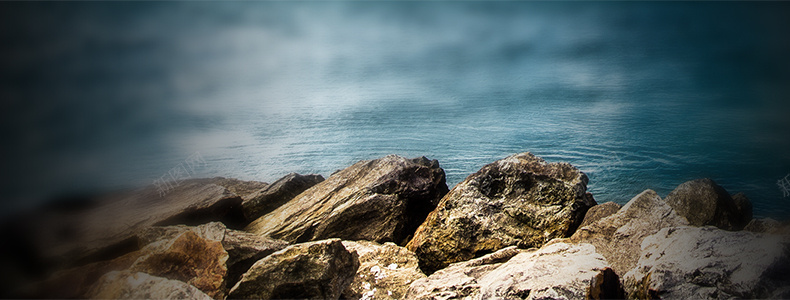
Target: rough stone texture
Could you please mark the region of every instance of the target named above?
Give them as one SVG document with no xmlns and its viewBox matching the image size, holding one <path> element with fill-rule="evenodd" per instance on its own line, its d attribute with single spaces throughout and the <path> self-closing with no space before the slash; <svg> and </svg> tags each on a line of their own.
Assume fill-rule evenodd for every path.
<svg viewBox="0 0 790 300">
<path fill-rule="evenodd" d="M 480 278 L 491 272 L 501 265 L 520 253 L 525 252 L 534 252 L 534 250 L 520 250 L 515 246 L 510 246 L 497 251 L 472 260 L 455 263 L 430 275 L 429 277 L 417 280 L 411 283 L 403 299 L 469 299 L 479 296 L 481 286 L 479 283 Z"/>
<path fill-rule="evenodd" d="M 207 178 L 191 179 L 187 181 L 203 184 L 213 184 L 227 188 L 231 192 L 237 195 L 246 201 L 258 192 L 268 187 L 270 185 L 266 182 L 252 181 L 246 181 L 233 178 L 216 177 L 212 178 Z"/>
<path fill-rule="evenodd" d="M 698 226 L 711 225 L 727 230 L 740 230 L 744 228 L 752 218 L 752 213 L 751 204 L 747 198 L 741 194 L 737 197 L 738 203 L 729 195 L 725 189 L 717 184 L 713 180 L 707 178 L 689 181 L 680 185 L 665 198 L 666 202 L 676 210 L 678 214 L 687 219 L 691 225 Z"/>
<path fill-rule="evenodd" d="M 234 287 L 230 291 L 228 298 L 242 299 L 338 299 L 351 282 L 359 266 L 359 262 L 355 252 L 348 252 L 339 239 L 326 240 L 293 245 L 272 254 L 256 262 Z"/>
<path fill-rule="evenodd" d="M 583 221 L 579 227 L 583 227 L 591 224 L 596 222 L 617 212 L 622 206 L 614 202 L 607 202 L 602 204 L 596 205 L 590 208 L 585 215 Z"/>
<path fill-rule="evenodd" d="M 341 238 L 345 240 L 365 240 L 405 244 L 405 240 L 424 219 L 435 206 L 436 201 L 447 192 L 444 173 L 436 160 L 431 161 L 423 157 L 409 160 L 395 155 L 390 155 L 373 161 L 361 161 L 331 176 L 326 180 L 305 191 L 287 203 L 251 223 L 245 230 L 256 234 L 265 235 L 290 242 L 303 242 L 328 238 Z"/>
<path fill-rule="evenodd" d="M 150 226 L 178 224 L 195 225 L 216 221 L 232 224 L 241 219 L 241 198 L 222 187 L 212 184 L 205 185 L 193 182 L 184 182 L 163 196 L 154 188 L 148 188 L 135 192 L 112 196 L 108 199 L 100 201 L 101 205 L 82 210 L 49 214 L 44 213 L 17 228 L 28 240 L 19 243 L 30 243 L 38 255 L 40 263 L 57 269 L 72 267 L 98 261 L 111 259 L 139 249 L 136 233 Z"/>
<path fill-rule="evenodd" d="M 101 277 L 94 287 L 90 291 L 87 298 L 94 299 L 187 299 L 210 300 L 213 299 L 196 288 L 184 282 L 153 276 L 141 272 L 117 271 L 112 271 Z"/>
<path fill-rule="evenodd" d="M 764 233 L 775 234 L 790 235 L 790 225 L 787 221 L 783 222 L 780 222 L 770 218 L 762 218 L 760 219 L 754 219 L 750 221 L 744 229 L 745 231 L 749 231 L 757 233 Z"/>
<path fill-rule="evenodd" d="M 596 204 L 591 194 L 586 193 L 587 176 L 568 163 L 549 163 L 529 153 L 513 155 L 485 166 L 454 187 L 440 202 L 438 206 L 418 229 L 406 248 L 416 253 L 420 260 L 422 270 L 429 274 L 452 263 L 477 257 L 511 245 L 517 245 L 522 248 L 539 247 L 553 238 L 570 236 L 581 223 L 588 208 Z"/>
<path fill-rule="evenodd" d="M 268 213 L 287 202 L 307 189 L 325 180 L 321 175 L 309 174 L 311 175 L 302 175 L 295 173 L 290 173 L 263 189 L 251 194 L 248 198 L 244 198 L 242 205 L 245 218 L 250 222 Z"/>
<path fill-rule="evenodd" d="M 675 213 L 673 209 L 666 203 L 652 190 L 646 190 L 633 198 L 616 213 L 584 227 L 578 229 L 569 239 L 552 241 L 559 242 L 588 243 L 594 245 L 597 252 L 605 257 L 617 274 L 624 274 L 636 265 L 641 249 L 641 244 L 644 238 L 657 232 L 662 228 L 674 226 L 687 225 L 687 221 Z"/>
<path fill-rule="evenodd" d="M 374 242 L 362 241 L 355 242 L 343 241 L 343 245 L 350 251 L 356 251 L 359 257 L 360 266 L 355 276 L 354 280 L 342 294 L 342 298 L 347 299 L 402 299 L 410 283 L 427 276 L 420 271 L 417 258 L 413 253 L 404 248 L 391 243 L 379 244 Z"/>
<path fill-rule="evenodd" d="M 590 244 L 572 244 L 556 243 L 537 250 L 519 251 L 514 248 L 506 248 L 507 252 L 495 252 L 500 256 L 498 260 L 488 259 L 488 263 L 475 260 L 454 264 L 447 268 L 436 272 L 427 278 L 415 281 L 410 287 L 405 298 L 412 299 L 456 299 L 460 298 L 475 299 L 546 299 L 623 298 L 617 275 L 609 268 L 605 259 Z"/>
<path fill-rule="evenodd" d="M 141 250 L 143 254 L 128 270 L 141 272 L 156 276 L 182 281 L 188 283 L 202 291 L 212 298 L 219 299 L 223 298 L 225 286 L 224 279 L 227 274 L 226 262 L 229 256 L 220 242 L 207 240 L 200 237 L 192 231 L 186 231 L 173 239 L 152 243 Z"/>
<path fill-rule="evenodd" d="M 784 295 L 790 286 L 790 241 L 784 236 L 758 234 L 743 231 L 735 232 L 721 230 L 710 226 L 700 228 L 684 226 L 680 227 L 665 228 L 644 240 L 641 254 L 637 267 L 624 275 L 624 285 L 631 298 L 659 297 L 667 299 L 758 298 L 774 297 Z"/>
</svg>

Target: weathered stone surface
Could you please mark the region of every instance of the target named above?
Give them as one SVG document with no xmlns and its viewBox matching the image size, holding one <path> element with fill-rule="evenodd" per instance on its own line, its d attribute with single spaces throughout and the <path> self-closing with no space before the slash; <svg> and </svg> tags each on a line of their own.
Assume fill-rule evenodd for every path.
<svg viewBox="0 0 790 300">
<path fill-rule="evenodd" d="M 251 266 L 260 259 L 265 257 L 288 246 L 286 242 L 244 232 L 233 230 L 227 230 L 222 243 L 229 256 L 227 263 L 228 269 L 228 274 L 227 279 L 228 287 L 232 287 Z"/>
<path fill-rule="evenodd" d="M 413 253 L 404 248 L 391 243 L 380 244 L 367 241 L 342 241 L 345 248 L 350 251 L 356 251 L 360 264 L 353 281 L 342 294 L 342 298 L 347 299 L 402 299 L 410 283 L 418 279 L 425 278 L 425 274 L 420 271 L 417 258 Z"/>
<path fill-rule="evenodd" d="M 623 298 L 617 275 L 609 268 L 605 259 L 590 244 L 572 244 L 556 243 L 537 250 L 520 251 L 513 248 L 507 248 L 503 251 L 494 253 L 499 259 L 480 259 L 454 264 L 445 269 L 438 271 L 425 279 L 415 281 L 408 290 L 406 299 L 455 299 L 459 298 L 480 299 L 546 299 Z"/>
<path fill-rule="evenodd" d="M 727 230 L 739 230 L 745 227 L 752 218 L 751 204 L 745 196 L 739 194 L 737 204 L 725 189 L 717 184 L 712 180 L 707 178 L 689 181 L 680 185 L 667 196 L 665 200 L 669 205 L 675 209 L 677 213 L 688 220 L 691 225 L 698 226 L 711 225 Z"/>
<path fill-rule="evenodd" d="M 228 298 L 239 299 L 338 299 L 351 282 L 359 266 L 359 262 L 355 252 L 349 252 L 338 238 L 293 245 L 272 254 L 256 262 L 234 287 L 230 291 Z"/>
<path fill-rule="evenodd" d="M 644 239 L 641 256 L 636 267 L 624 275 L 624 286 L 630 297 L 635 298 L 659 297 L 667 299 L 760 298 L 780 296 L 790 288 L 790 251 L 790 240 L 782 236 L 757 234 L 745 231 L 731 232 L 712 227 L 683 227 L 664 228 L 655 234 Z"/>
<path fill-rule="evenodd" d="M 318 183 L 325 181 L 321 175 L 312 174 L 308 175 L 302 175 L 295 173 L 290 173 L 276 181 L 267 187 L 253 193 L 246 198 L 242 204 L 243 209 L 246 220 L 252 221 L 268 213 L 287 202 L 299 194 Z"/>
<path fill-rule="evenodd" d="M 406 239 L 433 208 L 436 202 L 447 191 L 444 172 L 435 160 L 431 161 L 423 157 L 409 160 L 395 155 L 391 155 L 371 161 L 361 161 L 331 176 L 326 180 L 305 191 L 287 203 L 251 223 L 245 230 L 256 234 L 265 235 L 290 242 L 302 242 L 336 237 L 348 240 L 367 240 L 379 242 L 393 242 L 403 244 Z"/>
<path fill-rule="evenodd" d="M 782 222 L 769 218 L 752 219 L 743 230 L 758 233 L 781 234 L 786 235 L 790 235 L 790 224 L 786 221 Z"/>
<path fill-rule="evenodd" d="M 221 299 L 224 295 L 224 280 L 227 273 L 226 263 L 228 255 L 220 242 L 207 240 L 200 237 L 192 231 L 186 231 L 175 238 L 152 243 L 141 250 L 144 254 L 138 258 L 129 270 L 141 272 L 156 276 L 183 281 L 199 289 L 212 298 Z"/>
<path fill-rule="evenodd" d="M 594 245 L 597 252 L 605 257 L 617 274 L 624 274 L 635 266 L 639 257 L 642 242 L 644 238 L 657 232 L 662 228 L 674 226 L 687 225 L 687 221 L 675 213 L 673 209 L 666 203 L 652 190 L 646 190 L 633 198 L 616 213 L 584 227 L 579 228 L 570 238 L 558 240 L 552 242 L 588 243 Z"/>
<path fill-rule="evenodd" d="M 534 252 L 534 249 L 528 250 L 520 250 L 515 246 L 510 246 L 497 251 L 472 260 L 454 263 L 443 269 L 437 271 L 426 278 L 417 280 L 410 284 L 404 299 L 470 299 L 479 296 L 481 286 L 479 282 L 480 278 L 491 272 L 518 254 L 524 252 Z"/>
<path fill-rule="evenodd" d="M 162 196 L 155 188 L 147 188 L 141 191 L 120 195 L 111 196 L 110 199 L 100 201 L 102 205 L 84 210 L 42 214 L 20 226 L 18 232 L 30 240 L 19 243 L 30 242 L 39 255 L 40 263 L 57 268 L 66 268 L 114 258 L 139 249 L 139 244 L 136 236 L 139 231 L 152 226 L 177 224 L 196 225 L 214 221 L 220 221 L 226 224 L 234 224 L 239 220 L 243 220 L 241 210 L 241 198 L 222 187 L 212 184 L 205 185 L 193 182 L 185 182 Z"/>
<path fill-rule="evenodd" d="M 120 271 L 112 271 L 101 277 L 94 287 L 90 291 L 87 298 L 94 299 L 189 299 L 210 300 L 213 299 L 196 288 L 184 282 L 153 276 L 140 272 Z"/>
<path fill-rule="evenodd" d="M 583 227 L 591 224 L 596 222 L 617 212 L 622 206 L 614 202 L 607 202 L 602 204 L 596 205 L 590 208 L 585 215 L 583 221 L 579 227 Z"/>
<path fill-rule="evenodd" d="M 244 200 L 247 200 L 260 191 L 268 187 L 270 185 L 265 182 L 240 180 L 233 178 L 216 177 L 212 178 L 201 178 L 188 180 L 188 182 L 193 182 L 203 184 L 213 184 L 224 187 Z"/>
<path fill-rule="evenodd" d="M 588 208 L 596 204 L 591 195 L 586 192 L 587 176 L 568 163 L 549 163 L 529 153 L 513 155 L 485 166 L 454 187 L 440 202 L 438 206 L 418 229 L 406 248 L 416 253 L 420 260 L 422 270 L 429 274 L 454 262 L 463 261 L 486 254 L 511 245 L 517 245 L 522 248 L 539 247 L 550 239 L 569 236 L 581 223 Z"/>
</svg>

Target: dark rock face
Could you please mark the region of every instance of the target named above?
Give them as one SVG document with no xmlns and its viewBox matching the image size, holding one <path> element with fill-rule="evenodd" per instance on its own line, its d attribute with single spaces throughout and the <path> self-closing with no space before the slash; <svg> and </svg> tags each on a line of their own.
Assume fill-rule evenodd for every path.
<svg viewBox="0 0 790 300">
<path fill-rule="evenodd" d="M 242 204 L 243 209 L 246 220 L 252 221 L 268 213 L 287 202 L 307 189 L 325 180 L 321 175 L 309 174 L 311 175 L 302 175 L 295 173 L 290 173 L 264 188 L 249 195 Z"/>
<path fill-rule="evenodd" d="M 183 282 L 150 275 L 140 272 L 120 271 L 114 271 L 108 273 L 102 277 L 88 294 L 87 298 L 92 299 L 189 299 L 210 300 L 213 299 L 193 286 Z"/>
<path fill-rule="evenodd" d="M 641 249 L 641 245 L 644 238 L 657 232 L 662 228 L 674 226 L 688 225 L 687 221 L 679 215 L 652 190 L 646 190 L 633 198 L 616 213 L 591 224 L 580 228 L 569 239 L 556 240 L 551 242 L 588 243 L 594 245 L 597 252 L 605 257 L 617 274 L 624 274 L 636 265 Z"/>
<path fill-rule="evenodd" d="M 765 235 L 744 231 L 732 232 L 709 226 L 700 228 L 684 226 L 665 228 L 655 234 L 644 239 L 643 250 L 636 267 L 624 275 L 624 286 L 630 298 L 644 298 L 657 296 L 668 299 L 687 299 L 770 298 L 783 297 L 790 289 L 790 279 L 787 272 L 790 267 L 790 241 L 787 236 Z"/>
<path fill-rule="evenodd" d="M 691 225 L 698 226 L 711 225 L 727 230 L 740 230 L 744 228 L 752 218 L 751 202 L 742 194 L 737 196 L 737 202 L 728 194 L 726 190 L 710 179 L 698 179 L 682 183 L 666 197 L 666 202 L 676 210 L 678 214 L 687 219 Z"/>
<path fill-rule="evenodd" d="M 442 199 L 437 207 L 419 228 L 406 247 L 419 257 L 423 271 L 431 273 L 452 263 L 466 260 L 486 254 L 511 245 L 517 245 L 522 248 L 539 247 L 552 238 L 569 236 L 581 223 L 587 210 L 595 204 L 591 194 L 586 193 L 587 176 L 568 163 L 549 163 L 529 153 L 513 155 L 486 166 L 457 185 Z"/>
<path fill-rule="evenodd" d="M 343 245 L 349 250 L 357 253 L 360 265 L 352 283 L 342 292 L 342 298 L 347 299 L 402 299 L 411 282 L 426 277 L 420 270 L 417 257 L 411 252 L 404 248 L 391 243 L 380 244 L 366 241 L 342 241 Z"/>
<path fill-rule="evenodd" d="M 293 245 L 257 261 L 230 291 L 228 298 L 239 299 L 338 299 L 351 282 L 359 266 L 358 259 L 355 252 L 348 252 L 339 239 L 333 239 Z"/>
<path fill-rule="evenodd" d="M 427 278 L 416 281 L 411 285 L 405 298 L 411 299 L 579 299 L 622 298 L 623 293 L 620 287 L 618 276 L 609 268 L 605 259 L 590 244 L 573 244 L 555 243 L 536 250 L 518 250 L 514 247 L 506 248 L 488 256 L 454 264 L 433 274 Z"/>
<path fill-rule="evenodd" d="M 431 161 L 423 157 L 409 160 L 395 155 L 391 155 L 376 160 L 359 162 L 331 176 L 326 180 L 305 191 L 287 203 L 251 223 L 245 230 L 253 233 L 291 242 L 302 242 L 336 237 L 348 240 L 366 240 L 378 242 L 392 242 L 404 244 L 406 239 L 433 208 L 437 200 L 447 192 L 444 172 L 435 160 Z"/>
<path fill-rule="evenodd" d="M 581 228 L 596 222 L 617 212 L 622 206 L 614 202 L 607 202 L 602 204 L 591 207 L 586 213 L 582 223 L 579 227 Z"/>
</svg>

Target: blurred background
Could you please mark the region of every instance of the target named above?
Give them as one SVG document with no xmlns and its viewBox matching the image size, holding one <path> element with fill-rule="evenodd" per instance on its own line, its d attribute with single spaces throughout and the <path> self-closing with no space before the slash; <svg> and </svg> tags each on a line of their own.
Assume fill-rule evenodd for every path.
<svg viewBox="0 0 790 300">
<path fill-rule="evenodd" d="M 731 193 L 744 192 L 754 203 L 756 217 L 788 218 L 790 200 L 779 183 L 790 171 L 790 2 L 558 2 L 141 2 L 0 2 L 0 212 L 0 219 L 65 195 L 147 186 L 197 153 L 206 161 L 192 177 L 222 176 L 270 182 L 290 172 L 329 174 L 359 161 L 391 154 L 438 159 L 451 187 L 482 166 L 513 153 L 529 151 L 551 162 L 566 161 L 578 167 L 590 177 L 589 189 L 599 203 L 613 201 L 623 204 L 644 189 L 654 189 L 663 197 L 683 181 L 711 177 Z"/>
</svg>

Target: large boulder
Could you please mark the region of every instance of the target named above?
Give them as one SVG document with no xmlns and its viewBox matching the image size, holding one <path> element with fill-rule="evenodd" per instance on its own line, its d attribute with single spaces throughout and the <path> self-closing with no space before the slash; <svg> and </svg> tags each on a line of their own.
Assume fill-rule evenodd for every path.
<svg viewBox="0 0 790 300">
<path fill-rule="evenodd" d="M 687 225 L 687 221 L 679 215 L 652 190 L 645 190 L 631 200 L 614 214 L 579 229 L 568 239 L 557 240 L 552 242 L 588 243 L 595 246 L 597 252 L 605 257 L 617 274 L 624 274 L 636 265 L 641 249 L 641 245 L 644 238 L 657 232 L 662 228 L 674 226 Z"/>
<path fill-rule="evenodd" d="M 290 173 L 264 188 L 253 193 L 246 198 L 242 204 L 244 216 L 248 221 L 252 221 L 268 213 L 287 202 L 307 189 L 325 180 L 321 175 L 312 174 L 308 175 L 302 175 L 295 173 Z"/>
<path fill-rule="evenodd" d="M 605 259 L 595 252 L 595 248 L 588 244 L 572 244 L 556 243 L 537 250 L 519 251 L 513 247 L 504 249 L 492 256 L 454 264 L 445 269 L 438 271 L 427 278 L 416 281 L 409 288 L 406 298 L 411 299 L 583 299 L 624 298 L 618 277 L 609 267 Z"/>
<path fill-rule="evenodd" d="M 187 299 L 210 300 L 213 299 L 193 286 L 183 282 L 150 275 L 141 272 L 119 271 L 114 271 L 108 273 L 100 278 L 96 284 L 86 296 L 90 299 Z"/>
<path fill-rule="evenodd" d="M 698 226 L 712 225 L 725 230 L 742 230 L 752 218 L 752 207 L 750 201 L 742 194 L 736 196 L 737 201 L 730 196 L 725 189 L 712 180 L 706 178 L 684 182 L 666 196 L 666 202 L 675 209 L 677 213 L 687 219 L 691 225 Z"/>
<path fill-rule="evenodd" d="M 342 294 L 342 298 L 347 299 L 402 299 L 411 282 L 426 277 L 419 269 L 417 257 L 411 252 L 404 248 L 391 243 L 380 244 L 367 241 L 342 241 L 345 248 L 350 251 L 356 251 L 359 261 L 359 268 L 352 282 Z"/>
<path fill-rule="evenodd" d="M 611 215 L 617 213 L 622 206 L 614 202 L 607 202 L 602 204 L 596 205 L 590 208 L 585 215 L 583 221 L 579 227 L 581 228 L 594 223 L 601 219 L 602 219 Z"/>
<path fill-rule="evenodd" d="M 733 232 L 711 227 L 682 227 L 664 228 L 655 234 L 644 239 L 641 255 L 637 266 L 623 276 L 626 290 L 631 298 L 699 299 L 751 298 L 788 298 L 790 290 L 790 240 L 785 236 L 759 234 L 743 231 Z"/>
<path fill-rule="evenodd" d="M 152 275 L 185 282 L 199 289 L 211 297 L 217 299 L 223 299 L 225 286 L 224 281 L 227 274 L 226 262 L 229 256 L 220 242 L 208 240 L 200 237 L 192 231 L 186 231 L 173 239 L 160 241 L 150 244 L 142 250 L 142 254 L 128 270 Z"/>
<path fill-rule="evenodd" d="M 379 242 L 392 242 L 404 244 L 406 239 L 424 219 L 427 214 L 434 208 L 437 200 L 447 192 L 444 173 L 436 160 L 431 161 L 425 158 L 407 159 L 394 155 L 390 155 L 379 159 L 368 161 L 362 161 L 334 174 L 324 181 L 305 191 L 287 203 L 251 223 L 245 230 L 256 234 L 265 235 L 290 242 L 302 242 L 332 238 L 341 238 L 345 240 L 367 240 Z"/>
<path fill-rule="evenodd" d="M 452 263 L 471 259 L 515 244 L 522 248 L 537 247 L 554 238 L 570 236 L 582 221 L 587 210 L 595 204 L 591 194 L 586 193 L 587 176 L 568 163 L 549 163 L 529 153 L 513 155 L 485 166 L 454 187 L 440 202 L 438 206 L 418 229 L 406 248 L 415 252 L 420 259 L 421 267 L 426 273 L 431 273 Z"/>
<path fill-rule="evenodd" d="M 356 254 L 347 250 L 338 238 L 293 245 L 272 254 L 256 262 L 234 287 L 229 291 L 228 298 L 242 299 L 338 299 L 351 282 L 359 266 Z"/>
</svg>

